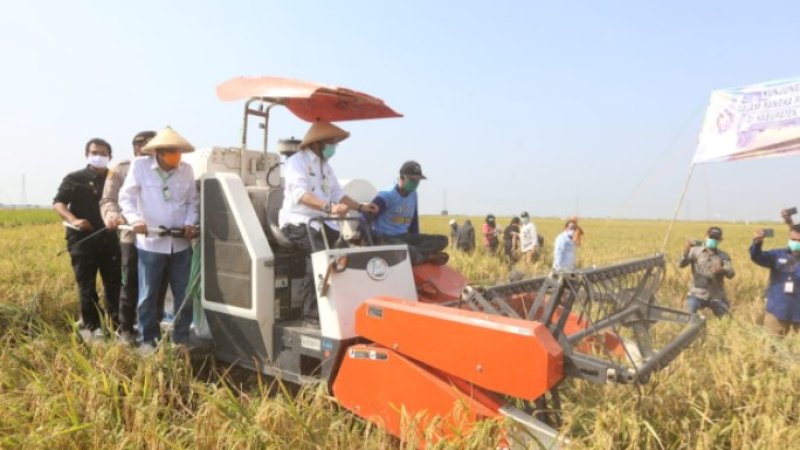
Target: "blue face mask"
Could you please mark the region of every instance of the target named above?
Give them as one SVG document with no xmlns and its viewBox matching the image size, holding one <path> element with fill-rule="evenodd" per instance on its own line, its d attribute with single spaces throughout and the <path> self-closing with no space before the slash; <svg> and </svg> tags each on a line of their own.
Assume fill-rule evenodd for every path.
<svg viewBox="0 0 800 450">
<path fill-rule="evenodd" d="M 705 246 L 710 249 L 717 249 L 719 244 L 719 240 L 710 238 L 707 238 L 705 242 Z"/>
<path fill-rule="evenodd" d="M 406 178 L 403 185 L 403 190 L 409 193 L 413 192 L 417 189 L 419 184 L 419 180 L 415 180 L 408 178 Z"/>
<path fill-rule="evenodd" d="M 336 152 L 336 144 L 333 144 L 325 143 L 322 152 L 323 159 L 328 160 L 334 156 Z"/>
<path fill-rule="evenodd" d="M 792 252 L 799 253 L 800 253 L 800 242 L 791 240 L 789 240 L 788 244 L 789 248 Z"/>
</svg>

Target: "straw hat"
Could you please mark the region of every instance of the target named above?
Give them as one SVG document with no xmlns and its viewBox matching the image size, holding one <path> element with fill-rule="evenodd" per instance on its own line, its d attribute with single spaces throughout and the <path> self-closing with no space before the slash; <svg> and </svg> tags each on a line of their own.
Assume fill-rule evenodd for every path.
<svg viewBox="0 0 800 450">
<path fill-rule="evenodd" d="M 349 137 L 350 133 L 328 122 L 318 121 L 313 123 L 300 144 L 299 149 L 306 149 L 310 144 L 324 140 L 332 140 L 337 143 Z"/>
<path fill-rule="evenodd" d="M 176 149 L 183 153 L 193 152 L 194 148 L 191 144 L 171 128 L 168 126 L 159 132 L 141 149 L 141 153 L 144 154 L 150 155 L 154 154 L 156 149 L 160 148 L 171 149 Z"/>
</svg>

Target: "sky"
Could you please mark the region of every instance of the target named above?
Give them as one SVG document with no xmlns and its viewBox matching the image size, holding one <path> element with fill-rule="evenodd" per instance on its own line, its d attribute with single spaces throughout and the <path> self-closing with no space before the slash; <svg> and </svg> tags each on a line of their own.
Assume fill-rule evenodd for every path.
<svg viewBox="0 0 800 450">
<path fill-rule="evenodd" d="M 365 178 L 380 189 L 391 186 L 403 161 L 417 159 L 428 178 L 419 188 L 421 214 L 437 214 L 445 205 L 451 213 L 511 215 L 527 210 L 534 216 L 671 218 L 688 174 L 705 108 L 712 90 L 800 76 L 798 57 L 800 2 L 764 2 L 712 1 L 435 2 L 319 1 L 139 1 L 135 2 L 10 0 L 0 3 L 0 158 L 0 203 L 19 203 L 24 175 L 28 203 L 49 205 L 63 176 L 84 166 L 84 143 L 95 136 L 112 143 L 115 161 L 131 157 L 130 139 L 137 131 L 171 126 L 199 148 L 238 145 L 243 102 L 223 102 L 214 95 L 217 84 L 237 76 L 274 75 L 343 86 L 376 95 L 405 117 L 340 123 L 353 137 L 342 143 L 331 163 L 340 179 Z M 679 218 L 697 220 L 779 219 L 779 209 L 800 204 L 800 197 L 793 188 L 799 161 L 797 156 L 695 166 Z M 284 110 L 275 112 L 270 124 L 271 148 L 279 138 L 302 137 L 309 125 Z"/>
</svg>

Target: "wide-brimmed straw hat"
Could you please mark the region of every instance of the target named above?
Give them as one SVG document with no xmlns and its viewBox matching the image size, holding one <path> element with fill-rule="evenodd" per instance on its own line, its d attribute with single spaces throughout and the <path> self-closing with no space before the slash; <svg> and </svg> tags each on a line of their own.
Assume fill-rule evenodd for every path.
<svg viewBox="0 0 800 450">
<path fill-rule="evenodd" d="M 167 149 L 176 149 L 183 153 L 193 152 L 195 149 L 189 142 L 168 126 L 164 129 L 158 132 L 141 150 L 141 154 L 154 154 L 156 149 L 160 148 Z"/>
<path fill-rule="evenodd" d="M 332 140 L 335 144 L 349 137 L 350 133 L 328 122 L 318 121 L 312 124 L 299 146 L 300 149 L 304 149 L 313 143 L 325 140 Z"/>
</svg>

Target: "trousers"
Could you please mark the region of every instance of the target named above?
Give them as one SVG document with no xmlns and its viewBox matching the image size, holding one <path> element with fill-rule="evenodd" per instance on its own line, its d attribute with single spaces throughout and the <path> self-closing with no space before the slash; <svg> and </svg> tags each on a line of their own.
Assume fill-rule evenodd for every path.
<svg viewBox="0 0 800 450">
<path fill-rule="evenodd" d="M 83 245 L 80 252 L 71 252 L 71 262 L 79 292 L 81 317 L 85 328 L 92 330 L 101 327 L 101 316 L 106 312 L 111 320 L 110 326 L 117 327 L 119 308 L 120 282 L 120 256 L 118 247 L 108 246 L 91 247 Z M 99 271 L 104 289 L 105 303 L 105 308 L 100 307 L 96 284 L 96 279 Z"/>
<path fill-rule="evenodd" d="M 328 242 L 331 246 L 338 240 L 340 233 L 326 225 L 322 226 L 322 230 L 316 230 L 312 227 L 310 228 L 305 224 L 288 224 L 283 227 L 282 231 L 286 237 L 305 255 L 305 275 L 303 281 L 302 291 L 303 299 L 303 312 L 304 318 L 311 319 L 318 319 L 318 310 L 316 292 L 313 274 L 313 267 L 311 261 L 311 256 L 312 250 L 324 250 L 325 246 L 322 234 L 323 231 L 327 238 Z M 314 241 L 314 248 L 312 249 L 311 239 Z"/>
<path fill-rule="evenodd" d="M 174 323 L 173 328 L 173 341 L 179 343 L 188 341 L 192 319 L 192 305 L 190 301 L 181 309 L 188 285 L 191 268 L 192 247 L 171 254 L 151 252 L 138 249 L 139 295 L 137 310 L 142 338 L 143 342 L 152 342 L 160 337 L 159 321 L 163 314 L 164 305 L 159 303 L 158 299 L 159 291 L 167 279 L 172 290 Z"/>
</svg>

